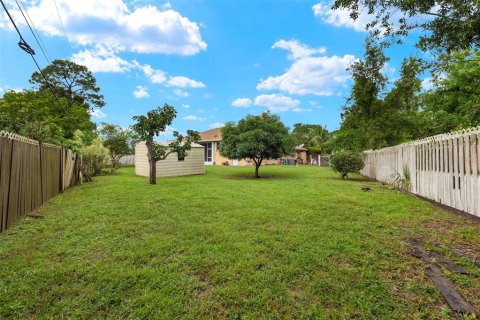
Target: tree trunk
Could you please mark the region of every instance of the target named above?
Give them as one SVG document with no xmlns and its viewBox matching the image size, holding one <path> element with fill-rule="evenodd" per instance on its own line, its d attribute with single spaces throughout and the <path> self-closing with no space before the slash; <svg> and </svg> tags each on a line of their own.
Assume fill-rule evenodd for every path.
<svg viewBox="0 0 480 320">
<path fill-rule="evenodd" d="M 150 175 L 149 180 L 150 184 L 156 184 L 156 163 L 154 161 L 150 161 L 149 159 L 150 167 Z"/>
<path fill-rule="evenodd" d="M 255 178 L 260 178 L 259 173 L 259 169 L 261 165 L 262 161 L 262 159 L 258 160 L 258 161 L 254 159 L 255 167 Z"/>
<path fill-rule="evenodd" d="M 152 139 L 148 139 L 146 142 L 147 150 L 147 155 L 149 163 L 150 170 L 149 171 L 149 180 L 150 184 L 156 184 L 156 162 L 153 158 L 153 150 L 152 152 L 153 146 L 153 137 Z"/>
</svg>

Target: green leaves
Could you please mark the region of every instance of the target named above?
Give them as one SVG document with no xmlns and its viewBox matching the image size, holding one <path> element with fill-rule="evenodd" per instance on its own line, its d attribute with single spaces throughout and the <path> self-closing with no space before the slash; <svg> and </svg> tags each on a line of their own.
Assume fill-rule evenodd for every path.
<svg viewBox="0 0 480 320">
<path fill-rule="evenodd" d="M 105 104 L 103 97 L 100 93 L 100 89 L 96 84 L 96 80 L 92 73 L 86 67 L 67 60 L 55 59 L 52 63 L 42 70 L 42 73 L 34 72 L 31 77 L 30 82 L 35 85 L 40 89 L 52 89 L 58 97 L 62 97 L 66 99 L 69 106 L 75 103 L 83 105 L 86 109 L 91 109 L 94 107 L 102 108 Z"/>
<path fill-rule="evenodd" d="M 432 135 L 480 125 L 480 50 L 475 51 L 466 51 L 456 52 L 443 57 L 442 62 L 438 71 L 441 76 L 437 77 L 434 82 L 435 87 L 424 94 L 423 101 L 425 108 L 423 113 L 424 131 L 424 135 Z"/>
<path fill-rule="evenodd" d="M 156 161 L 165 160 L 169 154 L 176 152 L 179 160 L 184 160 L 187 155 L 187 151 L 191 150 L 191 144 L 200 140 L 198 132 L 191 130 L 187 130 L 187 136 L 184 136 L 175 130 L 173 134 L 176 139 L 167 145 L 160 144 L 153 141 L 153 137 L 158 135 L 166 130 L 176 116 L 177 112 L 174 107 L 165 103 L 163 107 L 158 107 L 155 109 L 148 112 L 146 116 L 142 115 L 132 117 L 137 122 L 131 127 L 138 135 L 141 140 L 146 140 L 147 154 L 149 160 L 150 170 L 150 184 L 156 184 Z"/>
<path fill-rule="evenodd" d="M 165 131 L 167 127 L 171 124 L 173 120 L 176 116 L 177 112 L 174 107 L 169 105 L 166 102 L 163 107 L 158 107 L 155 109 L 148 112 L 146 116 L 145 115 L 135 116 L 132 119 L 138 122 L 132 126 L 133 130 L 139 135 L 142 140 L 146 140 L 153 139 L 154 136 L 158 136 L 160 133 Z"/>
<path fill-rule="evenodd" d="M 230 122 L 225 125 L 222 130 L 222 143 L 220 147 L 220 154 L 225 157 L 232 159 L 242 159 L 246 158 L 251 159 L 256 163 L 256 175 L 258 178 L 258 169 L 261 165 L 262 161 L 266 159 L 276 159 L 288 154 L 292 153 L 294 145 L 294 139 L 289 133 L 288 129 L 280 120 L 279 116 L 268 113 L 264 113 L 259 116 L 249 115 L 237 123 Z"/>
<path fill-rule="evenodd" d="M 332 9 L 345 9 L 349 11 L 351 18 L 356 19 L 360 12 L 367 10 L 373 20 L 365 27 L 378 37 L 395 42 L 401 42 L 408 33 L 414 29 L 420 30 L 421 34 L 417 46 L 424 51 L 449 52 L 457 50 L 469 49 L 480 45 L 480 8 L 478 0 L 445 0 L 429 1 L 407 0 L 390 1 L 378 0 L 336 0 Z M 385 40 L 386 46 L 390 43 Z"/>
<path fill-rule="evenodd" d="M 72 139 L 76 130 L 88 131 L 92 131 L 95 126 L 91 121 L 88 111 L 82 104 L 74 103 L 68 106 L 65 98 L 55 98 L 49 90 L 42 89 L 38 91 L 30 90 L 26 90 L 19 92 L 10 91 L 5 93 L 0 99 L 0 127 L 4 130 L 23 135 L 39 141 L 61 144 L 68 139 Z"/>
<path fill-rule="evenodd" d="M 334 138 L 335 149 L 340 150 L 363 151 L 369 149 L 376 149 L 401 143 L 418 137 L 420 133 L 419 126 L 419 117 L 421 82 L 418 75 L 422 69 L 422 65 L 418 59 L 414 58 L 404 59 L 401 67 L 400 78 L 394 82 L 392 89 L 385 93 L 385 89 L 389 79 L 382 73 L 388 59 L 384 55 L 380 47 L 370 39 L 366 39 L 366 50 L 364 59 L 354 62 L 350 68 L 354 81 L 350 96 L 344 109 L 340 130 L 335 133 Z"/>
<path fill-rule="evenodd" d="M 340 173 L 343 180 L 350 173 L 355 173 L 360 171 L 364 166 L 364 162 L 360 154 L 347 152 L 342 152 L 333 155 L 330 160 L 330 163 L 334 171 Z"/>
<path fill-rule="evenodd" d="M 118 163 L 121 157 L 125 155 L 133 153 L 132 145 L 134 144 L 134 139 L 133 132 L 128 129 L 122 129 L 120 126 L 106 123 L 102 123 L 102 127 L 99 132 L 101 136 L 104 141 L 104 145 L 108 148 L 110 157 L 112 164 L 112 166 L 115 170 L 118 166 Z"/>
</svg>

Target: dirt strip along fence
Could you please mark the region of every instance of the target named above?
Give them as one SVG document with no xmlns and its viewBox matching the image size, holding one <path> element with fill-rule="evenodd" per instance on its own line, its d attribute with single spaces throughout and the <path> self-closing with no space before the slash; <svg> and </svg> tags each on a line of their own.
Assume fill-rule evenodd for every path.
<svg viewBox="0 0 480 320">
<path fill-rule="evenodd" d="M 361 173 L 366 176 L 387 183 L 392 183 L 394 172 L 402 174 L 404 166 L 408 167 L 411 173 L 411 183 L 410 192 L 476 216 L 480 216 L 480 127 L 469 129 L 451 133 L 438 135 L 392 147 L 376 150 L 370 150 L 363 153 L 365 166 Z"/>
<path fill-rule="evenodd" d="M 0 131 L 0 233 L 16 223 L 24 215 L 30 213 L 54 196 L 60 193 L 77 182 L 79 174 L 77 156 L 70 150 L 54 145 L 44 143 L 40 145 L 39 142 L 21 136 Z"/>
</svg>

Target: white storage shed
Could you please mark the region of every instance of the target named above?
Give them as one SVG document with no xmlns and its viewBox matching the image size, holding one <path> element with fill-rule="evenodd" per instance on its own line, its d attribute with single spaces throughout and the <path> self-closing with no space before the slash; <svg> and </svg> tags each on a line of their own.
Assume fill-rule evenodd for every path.
<svg viewBox="0 0 480 320">
<path fill-rule="evenodd" d="M 204 148 L 201 144 L 192 143 L 192 149 L 186 153 L 187 155 L 184 160 L 179 161 L 176 153 L 172 153 L 164 160 L 157 161 L 156 167 L 157 165 L 156 171 L 157 177 L 168 177 L 190 175 L 205 174 L 204 153 Z M 147 154 L 147 148 L 145 142 L 139 142 L 135 148 L 135 171 L 136 175 L 149 177 L 149 164 Z"/>
</svg>

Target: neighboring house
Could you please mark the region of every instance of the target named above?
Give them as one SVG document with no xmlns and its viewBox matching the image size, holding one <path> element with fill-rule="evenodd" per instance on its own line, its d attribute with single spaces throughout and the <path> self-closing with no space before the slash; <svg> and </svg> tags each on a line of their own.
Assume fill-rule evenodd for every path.
<svg viewBox="0 0 480 320">
<path fill-rule="evenodd" d="M 187 155 L 184 160 L 179 160 L 176 152 L 169 154 L 165 160 L 161 160 L 156 163 L 157 171 L 157 177 L 165 177 L 189 175 L 204 174 L 205 172 L 205 165 L 203 160 L 204 148 L 203 146 L 192 142 L 192 150 L 187 151 Z M 147 148 L 145 142 L 140 142 L 135 147 L 135 174 L 141 176 L 149 176 L 149 164 L 147 154 Z M 167 143 L 162 143 L 160 144 L 167 145 Z"/>
<path fill-rule="evenodd" d="M 240 166 L 253 165 L 253 161 L 246 159 L 229 159 L 221 156 L 219 150 L 222 138 L 221 132 L 221 128 L 217 128 L 198 133 L 200 134 L 200 140 L 199 144 L 204 145 L 204 159 L 205 165 L 223 165 Z M 275 164 L 280 164 L 282 160 L 264 160 L 263 163 L 264 165 Z"/>
<path fill-rule="evenodd" d="M 304 147 L 304 144 L 298 145 L 300 146 L 295 147 L 296 159 L 294 160 L 296 160 L 298 164 L 306 164 L 308 163 L 308 159 L 307 161 L 309 154 L 308 149 Z"/>
<path fill-rule="evenodd" d="M 236 159 L 232 160 L 224 157 L 220 155 L 219 150 L 222 138 L 221 133 L 221 128 L 216 128 L 206 131 L 200 132 L 200 140 L 199 144 L 204 145 L 204 159 L 205 165 L 233 165 L 235 166 L 240 164 L 245 165 L 245 161 L 240 161 Z"/>
</svg>

